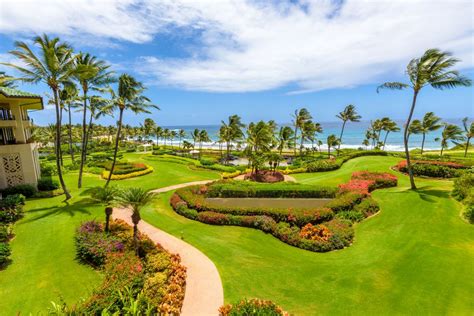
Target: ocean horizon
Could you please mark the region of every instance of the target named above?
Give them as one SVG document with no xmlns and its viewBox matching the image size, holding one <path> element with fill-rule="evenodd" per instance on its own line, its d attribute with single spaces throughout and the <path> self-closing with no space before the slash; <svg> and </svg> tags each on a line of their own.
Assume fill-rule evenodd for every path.
<svg viewBox="0 0 474 316">
<path fill-rule="evenodd" d="M 364 120 L 359 122 L 348 122 L 346 124 L 342 140 L 341 148 L 365 148 L 362 142 L 365 138 L 365 133 L 371 122 Z M 208 133 L 212 141 L 208 143 L 203 143 L 203 148 L 218 148 L 217 139 L 220 125 L 170 125 L 172 126 L 162 126 L 171 130 L 178 130 L 183 129 L 186 133 L 187 137 L 182 139 L 192 142 L 191 132 L 195 129 L 205 129 Z M 398 132 L 392 132 L 388 135 L 385 149 L 391 151 L 404 151 L 403 140 L 403 132 L 404 120 L 394 120 L 401 130 Z M 325 121 L 327 122 L 320 122 L 324 132 L 317 135 L 317 139 L 325 143 L 328 135 L 333 134 L 339 137 L 342 125 L 342 121 Z M 424 150 L 441 150 L 440 142 L 435 139 L 441 136 L 442 128 L 438 130 L 430 133 L 426 135 Z M 422 135 L 411 134 L 409 144 L 410 149 L 421 148 Z M 445 119 L 442 121 L 462 127 L 462 117 L 455 119 Z M 171 144 L 168 139 L 167 144 L 177 145 L 180 141 L 176 139 Z M 291 126 L 291 123 L 279 123 L 278 126 Z M 327 150 L 327 146 L 323 144 L 320 150 Z M 382 131 L 381 138 L 382 142 L 386 133 Z M 311 143 L 306 142 L 304 147 L 310 147 Z M 156 139 L 149 137 L 153 142 L 157 143 Z M 161 139 L 158 144 L 164 143 Z M 450 146 L 454 145 L 452 142 Z"/>
</svg>

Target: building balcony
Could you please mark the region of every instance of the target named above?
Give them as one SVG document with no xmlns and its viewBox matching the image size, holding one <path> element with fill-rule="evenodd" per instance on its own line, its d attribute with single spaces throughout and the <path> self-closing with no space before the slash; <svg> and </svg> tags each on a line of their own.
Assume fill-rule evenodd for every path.
<svg viewBox="0 0 474 316">
<path fill-rule="evenodd" d="M 18 123 L 16 120 L 12 119 L 13 120 L 0 120 L 0 127 L 17 127 Z"/>
</svg>

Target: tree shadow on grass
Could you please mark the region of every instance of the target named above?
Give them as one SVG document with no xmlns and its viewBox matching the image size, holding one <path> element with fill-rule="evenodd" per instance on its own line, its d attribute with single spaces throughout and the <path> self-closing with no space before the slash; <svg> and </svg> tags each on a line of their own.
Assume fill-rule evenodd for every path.
<svg viewBox="0 0 474 316">
<path fill-rule="evenodd" d="M 90 215 L 91 213 L 87 208 L 98 204 L 94 200 L 86 198 L 73 203 L 65 202 L 63 206 L 55 206 L 39 208 L 36 208 L 28 211 L 27 214 L 32 214 L 34 215 L 18 223 L 20 225 L 36 221 L 50 216 L 66 214 L 72 217 L 79 213 L 80 214 L 85 214 Z"/>
<path fill-rule="evenodd" d="M 415 190 L 412 190 L 408 188 L 404 190 L 390 192 L 390 194 L 404 194 L 414 192 L 412 193 L 417 193 L 422 200 L 431 203 L 436 203 L 441 199 L 446 199 L 450 197 L 450 192 L 445 190 L 440 189 L 432 186 L 424 186 Z"/>
</svg>

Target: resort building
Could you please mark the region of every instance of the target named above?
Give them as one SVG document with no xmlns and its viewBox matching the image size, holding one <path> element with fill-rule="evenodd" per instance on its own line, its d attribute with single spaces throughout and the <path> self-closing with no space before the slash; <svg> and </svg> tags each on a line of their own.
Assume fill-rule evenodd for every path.
<svg viewBox="0 0 474 316">
<path fill-rule="evenodd" d="M 28 115 L 28 110 L 42 110 L 44 105 L 40 96 L 4 87 L 0 87 L 0 189 L 20 184 L 31 184 L 36 185 L 40 176 L 39 157 L 36 143 L 32 141 L 31 134 L 32 122 Z"/>
</svg>

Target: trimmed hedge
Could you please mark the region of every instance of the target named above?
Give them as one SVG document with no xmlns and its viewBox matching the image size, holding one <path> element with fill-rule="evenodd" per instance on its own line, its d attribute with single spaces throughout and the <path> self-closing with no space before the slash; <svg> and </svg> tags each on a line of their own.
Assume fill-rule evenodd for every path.
<svg viewBox="0 0 474 316">
<path fill-rule="evenodd" d="M 30 184 L 21 184 L 19 185 L 18 185 L 6 188 L 2 191 L 2 195 L 5 197 L 6 196 L 20 194 L 28 198 L 34 196 L 37 191 L 36 187 Z"/>
<path fill-rule="evenodd" d="M 148 174 L 154 171 L 153 167 L 149 166 L 147 166 L 147 168 L 142 170 L 124 174 L 115 174 L 115 171 L 111 178 L 111 180 L 122 180 L 136 177 Z M 101 175 L 103 179 L 108 179 L 110 172 L 111 171 L 104 170 Z"/>
<path fill-rule="evenodd" d="M 449 178 L 458 177 L 462 175 L 468 167 L 464 165 L 458 163 L 441 161 L 412 161 L 412 171 L 415 176 L 421 176 L 439 178 Z M 397 164 L 394 168 L 403 173 L 408 173 L 407 162 L 404 160 Z"/>
</svg>

